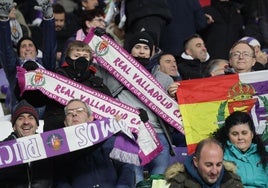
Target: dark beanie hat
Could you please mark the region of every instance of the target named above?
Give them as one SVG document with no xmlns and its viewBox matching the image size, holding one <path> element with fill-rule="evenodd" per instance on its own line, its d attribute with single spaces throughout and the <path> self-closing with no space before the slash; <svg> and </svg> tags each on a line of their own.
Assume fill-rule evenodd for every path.
<svg viewBox="0 0 268 188">
<path fill-rule="evenodd" d="M 144 31 L 142 32 L 135 33 L 129 41 L 128 47 L 127 50 L 130 54 L 132 49 L 136 44 L 140 43 L 148 45 L 150 49 L 150 54 L 152 54 L 154 42 L 153 39 L 147 32 Z"/>
<path fill-rule="evenodd" d="M 32 38 L 28 37 L 23 37 L 18 41 L 17 46 L 17 53 L 19 57 L 20 55 L 20 48 L 21 44 L 24 40 L 28 40 L 32 41 L 35 47 L 37 53 L 38 51 L 37 45 Z"/>
<path fill-rule="evenodd" d="M 15 123 L 15 122 L 20 115 L 24 113 L 28 113 L 34 116 L 35 120 L 36 118 L 37 125 L 39 125 L 39 118 L 38 113 L 35 108 L 31 105 L 25 100 L 23 100 L 19 102 L 16 107 L 12 115 L 11 122 L 13 127 Z"/>
</svg>

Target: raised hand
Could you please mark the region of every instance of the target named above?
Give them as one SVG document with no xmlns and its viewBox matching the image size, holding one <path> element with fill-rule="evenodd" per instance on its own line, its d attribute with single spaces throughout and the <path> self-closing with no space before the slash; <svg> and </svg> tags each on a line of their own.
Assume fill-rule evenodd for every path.
<svg viewBox="0 0 268 188">
<path fill-rule="evenodd" d="M 9 16 L 9 14 L 12 8 L 16 6 L 16 3 L 13 2 L 13 0 L 0 0 L 0 19 L 3 20 L 7 20 Z"/>
<path fill-rule="evenodd" d="M 149 118 L 147 113 L 144 109 L 140 108 L 138 109 L 140 113 L 139 114 L 141 121 L 145 123 L 150 120 L 149 119 Z"/>
<path fill-rule="evenodd" d="M 38 4 L 39 5 L 34 7 L 35 10 L 39 10 L 42 11 L 43 15 L 43 17 L 48 19 L 53 17 L 53 11 L 52 4 L 50 0 L 36 0 Z"/>
</svg>

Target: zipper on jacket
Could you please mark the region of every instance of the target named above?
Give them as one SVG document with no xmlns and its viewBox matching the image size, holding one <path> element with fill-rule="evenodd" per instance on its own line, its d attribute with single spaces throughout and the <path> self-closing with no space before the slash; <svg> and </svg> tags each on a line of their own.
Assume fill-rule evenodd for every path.
<svg viewBox="0 0 268 188">
<path fill-rule="evenodd" d="M 27 169 L 28 183 L 28 188 L 31 188 L 31 171 L 30 173 L 31 169 L 31 163 L 29 163 L 31 162 L 27 163 Z"/>
</svg>

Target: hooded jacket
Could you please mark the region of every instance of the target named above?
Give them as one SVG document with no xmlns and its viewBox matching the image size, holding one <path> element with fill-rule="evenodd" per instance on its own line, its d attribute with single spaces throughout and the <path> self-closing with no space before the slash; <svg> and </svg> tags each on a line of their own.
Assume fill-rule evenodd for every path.
<svg viewBox="0 0 268 188">
<path fill-rule="evenodd" d="M 192 157 L 188 157 L 187 161 L 186 161 L 185 165 L 184 165 L 180 163 L 176 163 L 172 165 L 166 170 L 165 174 L 165 178 L 168 183 L 170 183 L 170 188 L 203 188 L 208 187 L 215 188 L 213 187 L 222 188 L 242 188 L 243 186 L 241 182 L 240 177 L 234 173 L 235 171 L 235 165 L 229 162 L 225 163 L 224 164 L 224 170 L 222 171 L 222 175 L 218 178 L 221 178 L 221 181 L 215 182 L 219 184 L 219 187 L 214 185 L 210 186 L 206 185 L 201 179 L 196 170 L 196 169 L 192 163 Z M 202 186 L 200 182 L 202 182 L 204 186 Z M 196 176 L 195 178 L 193 177 Z"/>
<path fill-rule="evenodd" d="M 199 78 L 204 78 L 205 76 L 205 71 L 208 64 L 208 62 L 210 58 L 209 54 L 207 52 L 207 57 L 205 62 L 202 62 L 198 59 L 194 59 L 190 56 L 188 55 L 184 52 L 177 60 L 178 64 L 177 63 L 178 69 L 178 71 L 182 78 L 182 80 L 192 79 Z"/>
<path fill-rule="evenodd" d="M 268 168 L 267 166 L 265 170 L 260 162 L 261 158 L 257 152 L 257 145 L 255 144 L 251 144 L 250 148 L 244 153 L 242 152 L 229 141 L 227 141 L 227 146 L 225 149 L 224 156 L 224 160 L 230 161 L 235 163 L 237 166 L 237 174 L 240 176 L 243 183 L 245 187 L 249 188 L 254 187 L 268 187 Z"/>
</svg>

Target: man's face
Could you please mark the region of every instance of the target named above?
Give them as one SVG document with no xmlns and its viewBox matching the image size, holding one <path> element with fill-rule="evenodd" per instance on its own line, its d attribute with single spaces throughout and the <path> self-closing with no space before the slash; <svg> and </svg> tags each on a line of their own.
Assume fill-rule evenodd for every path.
<svg viewBox="0 0 268 188">
<path fill-rule="evenodd" d="M 24 60 L 25 59 L 35 59 L 37 56 L 37 50 L 34 45 L 32 41 L 30 40 L 26 40 L 28 39 L 24 40 L 21 43 L 19 51 L 20 49 L 20 58 Z"/>
<path fill-rule="evenodd" d="M 98 4 L 98 0 L 82 0 L 82 5 L 85 9 L 86 10 L 91 10 L 95 9 L 96 6 L 97 8 Z"/>
<path fill-rule="evenodd" d="M 135 44 L 131 50 L 131 55 L 134 57 L 149 58 L 150 58 L 150 49 L 148 45 L 140 43 L 136 43 L 138 44 Z"/>
<path fill-rule="evenodd" d="M 204 41 L 200 38 L 193 38 L 193 39 L 189 41 L 187 46 L 186 49 L 186 53 L 192 57 L 194 59 L 198 59 L 202 62 L 205 62 L 207 57 L 207 50 L 205 46 Z"/>
<path fill-rule="evenodd" d="M 159 61 L 160 67 L 159 65 L 159 70 L 162 72 L 167 74 L 171 76 L 178 76 L 177 68 L 177 64 L 175 59 L 173 55 L 169 54 L 161 56 L 160 60 Z"/>
<path fill-rule="evenodd" d="M 58 31 L 62 30 L 64 28 L 65 22 L 65 13 L 54 13 L 55 23 L 55 30 Z"/>
<path fill-rule="evenodd" d="M 80 124 L 85 123 L 91 121 L 93 121 L 93 117 L 87 113 L 87 109 L 85 105 L 82 102 L 78 101 L 74 101 L 70 103 L 69 103 L 67 107 L 67 111 L 65 115 L 65 119 L 64 123 L 66 127 Z"/>
<path fill-rule="evenodd" d="M 200 159 L 198 160 L 195 156 L 194 159 L 194 164 L 197 169 L 199 174 L 206 183 L 212 185 L 210 184 L 214 184 L 218 179 L 220 175 L 220 173 L 223 167 L 223 150 L 217 145 L 213 143 L 212 143 L 204 146 L 203 147 L 200 154 Z"/>
<path fill-rule="evenodd" d="M 28 113 L 23 113 L 19 115 L 19 116 L 15 122 L 14 126 L 13 127 L 14 132 L 16 133 L 18 137 L 23 137 L 35 134 L 36 131 L 38 127 L 38 125 L 34 116 Z"/>
<path fill-rule="evenodd" d="M 234 68 L 235 72 L 240 73 L 247 72 L 251 72 L 252 68 L 254 65 L 256 61 L 257 60 L 253 57 L 254 51 L 246 44 L 240 43 L 231 50 L 230 55 L 229 61 L 230 65 Z"/>
</svg>

